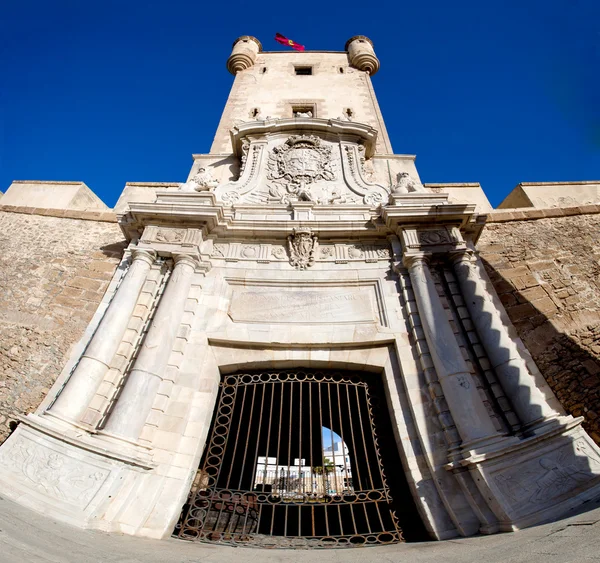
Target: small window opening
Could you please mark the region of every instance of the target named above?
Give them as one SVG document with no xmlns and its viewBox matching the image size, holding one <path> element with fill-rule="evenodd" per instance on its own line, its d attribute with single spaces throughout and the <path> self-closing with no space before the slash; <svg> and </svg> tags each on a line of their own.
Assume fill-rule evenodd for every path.
<svg viewBox="0 0 600 563">
<path fill-rule="evenodd" d="M 303 66 L 301 67 L 295 67 L 295 74 L 298 75 L 312 75 L 312 67 L 308 66 Z"/>
<path fill-rule="evenodd" d="M 349 120 L 353 120 L 352 119 L 354 116 L 353 110 L 350 108 L 346 108 L 345 110 L 344 108 L 344 113 L 345 117 Z"/>
<path fill-rule="evenodd" d="M 267 71 L 267 67 L 262 67 L 261 72 L 263 74 L 265 74 Z"/>
<path fill-rule="evenodd" d="M 260 112 L 260 109 L 258 108 L 253 108 L 251 111 L 251 117 L 255 118 L 259 116 Z"/>
<path fill-rule="evenodd" d="M 314 106 L 310 105 L 305 105 L 301 106 L 292 106 L 292 113 L 294 118 L 299 118 L 306 117 L 310 118 L 315 117 L 315 110 Z"/>
<path fill-rule="evenodd" d="M 344 69 L 343 67 L 339 67 L 339 73 L 342 74 L 344 73 Z"/>
</svg>

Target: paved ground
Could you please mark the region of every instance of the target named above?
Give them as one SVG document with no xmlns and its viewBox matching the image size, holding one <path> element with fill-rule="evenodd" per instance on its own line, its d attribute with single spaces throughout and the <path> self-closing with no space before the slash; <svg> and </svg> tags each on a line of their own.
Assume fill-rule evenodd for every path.
<svg viewBox="0 0 600 563">
<path fill-rule="evenodd" d="M 322 562 L 363 562 L 393 563 L 397 562 L 476 563 L 537 563 L 600 562 L 600 498 L 586 504 L 584 511 L 563 520 L 514 533 L 475 537 L 447 541 L 342 550 L 297 551 L 287 550 L 264 550 L 189 543 L 173 539 L 158 541 L 77 529 L 45 518 L 0 497 L 0 563 L 98 563 L 102 562 L 137 563 L 186 563 L 251 562 L 270 563 L 291 561 L 295 563 Z"/>
</svg>

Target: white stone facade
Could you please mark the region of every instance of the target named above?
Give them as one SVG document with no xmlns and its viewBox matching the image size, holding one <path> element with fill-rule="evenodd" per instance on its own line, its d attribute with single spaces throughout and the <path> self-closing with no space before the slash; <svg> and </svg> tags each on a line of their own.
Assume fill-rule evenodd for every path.
<svg viewBox="0 0 600 563">
<path fill-rule="evenodd" d="M 253 38 L 249 44 L 235 47 L 229 67 L 238 73 L 210 155 L 197 155 L 186 185 L 156 190 L 156 201 L 130 202 L 119 223 L 131 246 L 83 340 L 40 409 L 26 417 L 0 450 L 0 493 L 31 508 L 79 526 L 159 538 L 172 534 L 202 457 L 222 376 L 243 370 L 292 368 L 354 370 L 382 379 L 401 466 L 386 469 L 404 473 L 424 526 L 433 539 L 513 530 L 556 517 L 600 492 L 600 451 L 580 426 L 581 420 L 564 415 L 511 326 L 486 277 L 473 246 L 485 223 L 473 204 L 449 203 L 448 196 L 421 185 L 412 156 L 393 155 L 368 76 L 376 70 L 370 43 L 353 45 L 350 63 L 347 53 L 263 53 Z M 292 115 L 293 108 L 314 103 L 313 117 Z M 294 75 L 296 65 L 312 66 L 315 75 Z M 351 119 L 343 118 L 344 106 L 352 109 Z M 255 105 L 264 119 L 249 115 Z"/>
</svg>

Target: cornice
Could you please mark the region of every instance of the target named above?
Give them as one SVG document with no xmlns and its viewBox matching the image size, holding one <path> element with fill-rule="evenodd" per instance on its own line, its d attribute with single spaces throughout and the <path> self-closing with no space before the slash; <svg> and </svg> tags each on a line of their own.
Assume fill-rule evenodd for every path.
<svg viewBox="0 0 600 563">
<path fill-rule="evenodd" d="M 349 239 L 389 235 L 397 232 L 399 228 L 415 225 L 436 225 L 445 224 L 457 227 L 476 240 L 485 224 L 485 216 L 476 216 L 474 204 L 447 204 L 447 198 L 438 194 L 421 194 L 398 198 L 401 204 L 378 208 L 361 205 L 321 205 L 311 202 L 300 202 L 287 205 L 280 204 L 227 206 L 217 200 L 213 193 L 158 192 L 156 203 L 131 203 L 129 211 L 119 217 L 119 223 L 128 240 L 138 239 L 146 226 L 189 228 L 201 229 L 205 236 L 235 237 L 268 238 L 283 239 L 299 227 L 309 227 L 316 234 Z"/>
<path fill-rule="evenodd" d="M 377 130 L 366 124 L 335 119 L 303 118 L 272 119 L 261 121 L 250 121 L 239 124 L 231 130 L 231 136 L 234 153 L 238 157 L 242 156 L 242 140 L 249 136 L 267 136 L 282 134 L 301 134 L 309 132 L 351 137 L 362 142 L 365 148 L 365 155 L 368 159 L 373 156 L 376 144 Z"/>
</svg>

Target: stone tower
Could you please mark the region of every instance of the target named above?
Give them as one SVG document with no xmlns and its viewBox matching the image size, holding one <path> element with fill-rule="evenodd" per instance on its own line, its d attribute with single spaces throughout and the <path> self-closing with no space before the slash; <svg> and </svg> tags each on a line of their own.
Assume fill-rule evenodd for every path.
<svg viewBox="0 0 600 563">
<path fill-rule="evenodd" d="M 236 77 L 209 154 L 196 155 L 186 183 L 157 191 L 151 201 L 131 201 L 118 220 L 130 245 L 86 334 L 43 404 L 22 422 L 0 450 L 0 493 L 26 506 L 79 526 L 159 538 L 174 534 L 183 539 L 272 546 L 337 547 L 396 542 L 428 536 L 437 539 L 513 530 L 555 517 L 599 494 L 600 451 L 581 427 L 581 419 L 565 415 L 518 338 L 483 269 L 474 246 L 486 221 L 471 203 L 456 203 L 421 184 L 412 156 L 393 153 L 370 79 L 380 68 L 371 40 L 360 35 L 348 41 L 344 52 L 264 52 L 259 40 L 245 35 L 235 42 L 226 67 Z"/>
</svg>

